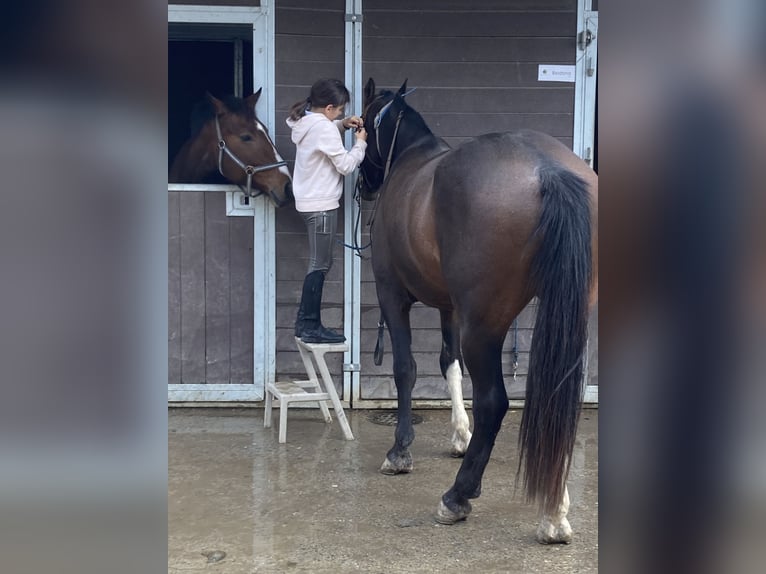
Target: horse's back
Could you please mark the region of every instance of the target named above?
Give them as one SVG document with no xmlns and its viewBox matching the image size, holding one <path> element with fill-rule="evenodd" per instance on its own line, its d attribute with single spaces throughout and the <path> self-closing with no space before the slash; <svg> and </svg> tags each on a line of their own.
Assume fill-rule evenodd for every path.
<svg viewBox="0 0 766 574">
<path fill-rule="evenodd" d="M 486 134 L 469 140 L 442 157 L 434 173 L 434 193 L 439 221 L 448 221 L 454 224 L 458 218 L 462 220 L 477 218 L 475 225 L 492 221 L 510 221 L 532 232 L 529 222 L 536 222 L 541 202 L 540 189 L 540 169 L 563 169 L 573 173 L 584 181 L 594 203 L 597 192 L 597 176 L 584 161 L 558 140 L 546 134 L 530 130 Z"/>
<path fill-rule="evenodd" d="M 476 309 L 486 304 L 492 307 L 492 318 L 501 332 L 534 294 L 529 281 L 530 266 L 538 238 L 534 237 L 542 211 L 540 170 L 545 168 L 562 169 L 574 172 L 589 184 L 591 179 L 587 165 L 556 139 L 537 131 L 488 134 L 474 138 L 457 147 L 442 159 L 434 175 L 434 195 L 437 232 L 443 275 L 452 293 L 458 293 Z"/>
</svg>

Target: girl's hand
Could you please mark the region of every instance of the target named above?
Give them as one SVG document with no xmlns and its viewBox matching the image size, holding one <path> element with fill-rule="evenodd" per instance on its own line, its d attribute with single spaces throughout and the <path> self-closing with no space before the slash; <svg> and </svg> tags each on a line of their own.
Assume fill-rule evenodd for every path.
<svg viewBox="0 0 766 574">
<path fill-rule="evenodd" d="M 356 140 L 366 141 L 367 139 L 367 135 L 368 135 L 364 127 L 360 127 L 356 128 L 355 134 Z"/>
<path fill-rule="evenodd" d="M 351 116 L 344 119 L 342 125 L 347 129 L 358 129 L 363 127 L 363 120 L 358 116 Z"/>
</svg>

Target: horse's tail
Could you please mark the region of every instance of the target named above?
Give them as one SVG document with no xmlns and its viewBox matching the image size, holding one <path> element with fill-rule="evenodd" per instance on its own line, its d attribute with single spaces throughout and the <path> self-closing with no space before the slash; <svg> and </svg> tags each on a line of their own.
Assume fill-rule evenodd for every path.
<svg viewBox="0 0 766 574">
<path fill-rule="evenodd" d="M 559 165 L 549 165 L 539 168 L 542 202 L 541 217 L 532 240 L 539 243 L 532 262 L 531 278 L 539 300 L 528 369 L 526 398 L 519 436 L 520 456 L 518 475 L 522 474 L 528 500 L 537 500 L 546 513 L 554 512 L 562 498 L 570 466 L 581 402 L 584 352 L 586 347 L 589 292 L 592 280 L 591 209 L 587 182 Z"/>
</svg>

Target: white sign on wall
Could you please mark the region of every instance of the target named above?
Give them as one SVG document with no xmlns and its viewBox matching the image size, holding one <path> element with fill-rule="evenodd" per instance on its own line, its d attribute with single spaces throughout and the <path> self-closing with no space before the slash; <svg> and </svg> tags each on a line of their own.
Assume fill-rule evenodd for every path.
<svg viewBox="0 0 766 574">
<path fill-rule="evenodd" d="M 575 65 L 552 65 L 540 64 L 538 70 L 538 81 L 568 82 L 575 83 Z"/>
</svg>

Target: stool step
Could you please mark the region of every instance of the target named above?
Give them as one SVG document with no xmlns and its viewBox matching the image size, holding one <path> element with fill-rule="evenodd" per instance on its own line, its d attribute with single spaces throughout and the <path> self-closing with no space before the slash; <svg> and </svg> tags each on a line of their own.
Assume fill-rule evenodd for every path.
<svg viewBox="0 0 766 574">
<path fill-rule="evenodd" d="M 322 353 L 332 352 L 344 352 L 348 350 L 348 344 L 344 342 L 345 343 L 304 343 L 300 338 L 296 337 L 295 339 L 298 346 L 303 348 L 312 352 L 319 351 Z"/>
<path fill-rule="evenodd" d="M 268 391 L 272 393 L 277 399 L 287 398 L 291 402 L 325 401 L 331 398 L 329 393 L 318 391 L 308 390 L 296 382 L 290 381 L 278 381 L 268 385 Z"/>
</svg>

